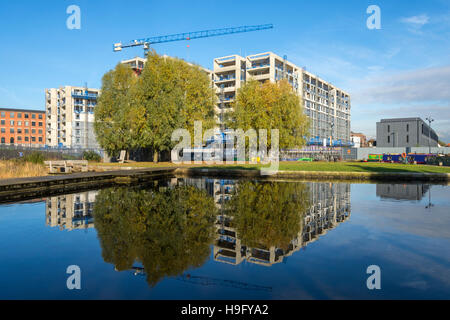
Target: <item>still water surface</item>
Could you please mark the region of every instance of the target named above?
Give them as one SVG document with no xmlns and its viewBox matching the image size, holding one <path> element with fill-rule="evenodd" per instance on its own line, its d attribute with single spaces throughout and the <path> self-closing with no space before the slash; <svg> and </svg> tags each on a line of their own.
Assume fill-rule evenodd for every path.
<svg viewBox="0 0 450 320">
<path fill-rule="evenodd" d="M 0 299 L 340 299 L 446 299 L 450 298 L 450 186 L 411 184 L 366 184 L 291 182 L 262 182 L 199 178 L 178 178 L 155 182 L 135 188 L 112 188 L 53 197 L 9 205 L 0 206 Z M 368 290 L 366 270 L 371 264 L 381 267 L 381 290 Z M 75 264 L 81 268 L 81 290 L 68 290 L 66 268 Z"/>
</svg>

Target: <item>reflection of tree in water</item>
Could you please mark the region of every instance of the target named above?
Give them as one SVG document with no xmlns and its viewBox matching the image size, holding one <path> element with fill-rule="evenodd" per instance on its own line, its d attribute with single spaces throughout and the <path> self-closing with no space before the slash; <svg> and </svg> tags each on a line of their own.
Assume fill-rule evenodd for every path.
<svg viewBox="0 0 450 320">
<path fill-rule="evenodd" d="M 237 235 L 246 246 L 264 248 L 276 247 L 285 250 L 289 247 L 290 242 L 297 237 L 301 229 L 306 211 L 309 207 L 309 194 L 307 186 L 303 183 L 265 183 L 249 182 L 245 181 L 237 184 L 234 194 L 226 205 L 227 211 L 233 216 L 232 225 L 237 230 Z"/>
<path fill-rule="evenodd" d="M 156 285 L 163 277 L 180 275 L 187 269 L 201 266 L 206 260 L 210 253 L 210 247 L 213 237 L 213 224 L 216 214 L 216 209 L 213 199 L 203 191 L 191 186 L 177 187 L 163 191 L 136 190 L 124 188 L 115 188 L 100 191 L 96 199 L 94 210 L 95 224 L 103 252 L 103 257 L 106 262 L 114 264 L 117 270 L 121 271 L 131 269 L 135 261 L 142 263 L 147 275 L 147 280 L 150 286 Z"/>
</svg>

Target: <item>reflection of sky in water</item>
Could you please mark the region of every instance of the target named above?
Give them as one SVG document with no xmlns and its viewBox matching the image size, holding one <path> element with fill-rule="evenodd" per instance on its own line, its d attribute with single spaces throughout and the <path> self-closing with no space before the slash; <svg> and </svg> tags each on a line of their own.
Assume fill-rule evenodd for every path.
<svg viewBox="0 0 450 320">
<path fill-rule="evenodd" d="M 214 261 L 211 247 L 211 257 L 199 269 L 185 270 L 185 274 L 213 279 L 207 286 L 173 277 L 164 279 L 151 289 L 143 277 L 133 275 L 132 271 L 116 272 L 113 265 L 104 263 L 96 229 L 65 231 L 47 226 L 46 203 L 41 202 L 0 206 L 0 298 L 55 298 L 70 299 L 74 298 L 167 299 L 227 299 L 370 298 L 433 298 L 444 299 L 450 297 L 450 187 L 436 185 L 431 187 L 431 202 L 435 205 L 430 209 L 424 209 L 428 204 L 430 190 L 426 189 L 420 200 L 402 200 L 377 196 L 377 186 L 373 184 L 352 184 L 351 189 L 351 214 L 350 218 L 291 255 L 284 258 L 282 262 L 266 267 L 244 261 L 236 266 Z M 82 272 L 82 291 L 70 291 L 66 289 L 66 267 L 72 264 L 80 265 Z M 366 267 L 373 264 L 380 265 L 382 274 L 381 291 L 369 291 L 366 287 Z M 249 290 L 225 285 L 226 280 L 272 288 L 272 290 Z"/>
</svg>

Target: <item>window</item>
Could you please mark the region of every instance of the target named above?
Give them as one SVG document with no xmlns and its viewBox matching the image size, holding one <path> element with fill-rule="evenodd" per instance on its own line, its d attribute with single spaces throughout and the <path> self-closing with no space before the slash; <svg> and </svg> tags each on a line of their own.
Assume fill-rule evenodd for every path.
<svg viewBox="0 0 450 320">
<path fill-rule="evenodd" d="M 22 113 L 17 113 L 17 117 L 20 118 L 22 118 Z"/>
<path fill-rule="evenodd" d="M 25 134 L 29 134 L 29 129 L 25 129 L 24 132 L 25 130 Z"/>
<path fill-rule="evenodd" d="M 34 130 L 33 128 L 31 131 L 32 134 L 35 134 L 36 132 L 35 128 Z"/>
<path fill-rule="evenodd" d="M 12 136 L 10 139 L 10 143 L 13 144 L 14 144 L 14 139 Z"/>
<path fill-rule="evenodd" d="M 44 133 L 43 132 L 42 129 L 39 129 L 38 132 L 40 134 Z"/>
<path fill-rule="evenodd" d="M 17 124 L 18 126 L 22 126 L 22 121 L 18 121 Z"/>
<path fill-rule="evenodd" d="M 39 114 L 38 117 L 39 119 L 43 119 L 43 115 L 41 114 Z"/>
<path fill-rule="evenodd" d="M 31 126 L 36 126 L 36 122 L 32 121 L 34 122 L 31 122 Z"/>
<path fill-rule="evenodd" d="M 5 128 L 1 128 L 1 133 L 6 133 L 6 129 Z"/>
<path fill-rule="evenodd" d="M 387 143 L 390 143 L 390 136 L 388 136 L 387 139 Z"/>
<path fill-rule="evenodd" d="M 18 128 L 17 131 L 18 134 L 21 134 L 22 133 L 22 129 L 20 128 Z"/>
<path fill-rule="evenodd" d="M 5 112 L 1 112 L 1 117 L 4 118 L 6 117 L 6 113 Z"/>
<path fill-rule="evenodd" d="M 29 121 L 25 121 L 25 126 L 29 126 Z"/>
<path fill-rule="evenodd" d="M 29 118 L 29 114 L 24 114 L 24 118 L 27 119 Z"/>
<path fill-rule="evenodd" d="M 41 127 L 44 125 L 42 124 L 44 123 L 40 122 L 37 124 Z"/>
<path fill-rule="evenodd" d="M 387 131 L 390 132 L 390 125 L 387 126 Z"/>
<path fill-rule="evenodd" d="M 14 120 L 10 120 L 10 125 L 13 126 L 14 126 Z"/>
<path fill-rule="evenodd" d="M 10 118 L 14 118 L 14 112 L 10 112 Z"/>
<path fill-rule="evenodd" d="M 41 138 L 40 136 L 38 140 L 40 141 L 38 142 L 40 142 L 44 141 L 43 140 L 42 136 Z"/>
<path fill-rule="evenodd" d="M 32 114 L 32 119 L 36 119 L 36 114 Z"/>
<path fill-rule="evenodd" d="M 406 142 L 409 143 L 409 135 L 407 135 L 406 138 Z"/>
<path fill-rule="evenodd" d="M 4 144 L 5 144 L 5 139 L 3 136 L 1 139 L 1 143 Z"/>
<path fill-rule="evenodd" d="M 1 120 L 1 125 L 5 125 L 5 123 L 6 125 L 5 120 Z"/>
<path fill-rule="evenodd" d="M 14 128 L 10 128 L 10 133 L 14 133 Z"/>
<path fill-rule="evenodd" d="M 26 136 L 24 139 L 27 143 L 29 141 L 29 137 Z"/>
<path fill-rule="evenodd" d="M 406 131 L 409 132 L 409 124 L 407 124 L 406 127 Z"/>
<path fill-rule="evenodd" d="M 36 137 L 32 136 L 34 137 L 31 137 L 32 142 L 35 142 L 36 141 Z"/>
<path fill-rule="evenodd" d="M 424 133 L 424 125 L 422 123 L 421 129 L 423 135 Z"/>
<path fill-rule="evenodd" d="M 18 141 L 22 141 L 22 136 L 18 136 L 17 139 Z"/>
</svg>

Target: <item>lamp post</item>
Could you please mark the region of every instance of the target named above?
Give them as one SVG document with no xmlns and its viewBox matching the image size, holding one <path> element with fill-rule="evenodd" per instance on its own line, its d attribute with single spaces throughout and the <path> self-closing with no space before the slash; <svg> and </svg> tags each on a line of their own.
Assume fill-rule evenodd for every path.
<svg viewBox="0 0 450 320">
<path fill-rule="evenodd" d="M 429 202 L 427 206 L 424 208 L 429 209 L 430 209 L 435 205 L 431 203 L 431 187 L 432 187 L 430 184 L 428 192 L 429 196 Z"/>
<path fill-rule="evenodd" d="M 429 130 L 429 137 L 428 142 L 429 150 L 429 154 L 431 154 L 431 147 L 430 143 L 431 137 L 431 122 L 432 122 L 435 120 L 430 116 L 425 119 L 428 121 L 429 125 L 428 132 Z"/>
</svg>

